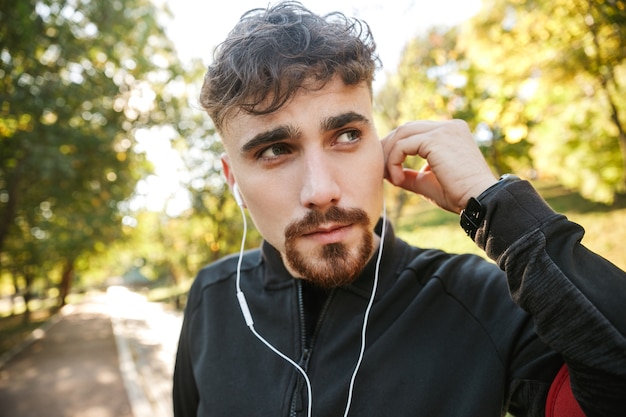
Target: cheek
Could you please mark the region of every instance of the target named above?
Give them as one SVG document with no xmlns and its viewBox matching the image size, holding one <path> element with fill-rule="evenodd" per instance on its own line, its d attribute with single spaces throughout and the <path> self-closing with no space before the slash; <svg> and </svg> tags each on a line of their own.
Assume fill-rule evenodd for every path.
<svg viewBox="0 0 626 417">
<path fill-rule="evenodd" d="M 360 158 L 356 159 L 351 166 L 349 176 L 351 186 L 360 192 L 364 193 L 363 198 L 373 197 L 377 196 L 380 197 L 382 194 L 375 194 L 380 187 L 382 193 L 382 186 L 384 178 L 384 154 L 380 145 L 377 142 L 371 149 Z"/>
<path fill-rule="evenodd" d="M 366 210 L 374 227 L 382 213 L 383 201 L 384 173 L 384 163 L 382 151 L 380 152 L 371 152 L 367 158 L 359 158 L 347 174 L 347 181 L 344 182 L 344 198 L 347 198 L 347 205 L 356 206 Z"/>
<path fill-rule="evenodd" d="M 365 190 L 365 195 L 368 200 L 369 205 L 372 207 L 373 215 L 372 221 L 376 222 L 382 211 L 382 206 L 384 186 L 384 155 L 380 144 L 372 154 L 374 156 L 367 165 L 368 169 L 364 170 L 363 174 L 366 179 L 368 190 Z"/>
<path fill-rule="evenodd" d="M 288 195 L 287 187 L 271 187 L 261 184 L 249 184 L 249 190 L 245 198 L 248 212 L 256 227 L 264 238 L 275 247 L 280 248 L 283 246 L 282 242 L 284 239 L 284 230 L 291 216 L 291 212 Z"/>
</svg>

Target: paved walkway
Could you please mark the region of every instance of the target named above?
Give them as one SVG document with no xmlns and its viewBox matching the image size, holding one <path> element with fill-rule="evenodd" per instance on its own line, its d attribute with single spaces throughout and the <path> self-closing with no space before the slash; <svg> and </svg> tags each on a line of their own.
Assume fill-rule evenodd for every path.
<svg viewBox="0 0 626 417">
<path fill-rule="evenodd" d="M 35 332 L 30 343 L 0 366 L 0 417 L 171 417 L 171 376 L 182 315 L 165 310 L 162 305 L 148 302 L 141 296 L 118 287 L 110 289 L 106 294 L 93 295 L 80 305 L 65 307 L 49 325 Z"/>
</svg>

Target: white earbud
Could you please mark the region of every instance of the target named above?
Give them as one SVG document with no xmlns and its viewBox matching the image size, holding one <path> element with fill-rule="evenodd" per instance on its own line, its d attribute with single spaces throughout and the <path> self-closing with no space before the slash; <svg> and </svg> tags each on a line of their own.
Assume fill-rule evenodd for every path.
<svg viewBox="0 0 626 417">
<path fill-rule="evenodd" d="M 243 207 L 244 207 L 244 204 L 243 199 L 240 193 L 238 188 L 237 183 L 234 183 L 232 189 L 233 194 L 238 206 Z"/>
</svg>

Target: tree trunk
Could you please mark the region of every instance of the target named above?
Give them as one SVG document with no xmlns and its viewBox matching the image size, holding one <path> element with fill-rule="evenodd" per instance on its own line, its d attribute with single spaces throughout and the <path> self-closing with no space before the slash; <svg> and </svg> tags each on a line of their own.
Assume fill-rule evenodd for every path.
<svg viewBox="0 0 626 417">
<path fill-rule="evenodd" d="M 58 303 L 60 307 L 66 306 L 66 298 L 69 293 L 70 292 L 74 274 L 74 259 L 68 259 L 63 269 L 59 291 L 59 298 Z"/>
<path fill-rule="evenodd" d="M 611 83 L 614 88 L 615 93 L 619 95 L 620 89 L 615 73 L 615 66 L 618 64 L 604 63 L 600 58 L 600 52 L 601 50 L 597 24 L 595 19 L 585 20 L 592 36 L 592 38 L 596 51 L 595 65 L 600 68 L 606 64 L 608 71 L 604 73 L 601 71 L 597 74 L 597 78 L 602 88 L 610 107 L 610 118 L 618 130 L 618 137 L 617 137 L 622 159 L 622 186 L 626 188 L 626 133 L 619 116 L 619 111 L 610 88 Z M 595 3 L 590 0 L 588 3 L 589 8 L 580 15 L 584 16 L 589 12 L 588 10 L 594 8 Z M 618 32 L 613 34 L 619 38 Z M 600 11 L 599 7 L 597 10 Z"/>
<path fill-rule="evenodd" d="M 408 197 L 407 193 L 403 192 L 399 192 L 397 195 L 396 200 L 396 206 L 393 220 L 396 221 L 402 216 L 402 213 L 406 204 Z"/>
<path fill-rule="evenodd" d="M 25 310 L 23 316 L 23 324 L 26 324 L 30 323 L 31 317 L 31 313 L 29 303 L 31 299 L 31 287 L 33 280 L 33 276 L 29 272 L 25 272 L 24 275 L 25 282 L 25 286 L 23 295 L 25 306 Z"/>
<path fill-rule="evenodd" d="M 3 251 L 4 245 L 5 244 L 9 233 L 10 227 L 14 220 L 17 208 L 19 181 L 20 176 L 19 173 L 19 165 L 13 174 L 13 175 L 6 175 L 6 187 L 8 194 L 8 200 L 5 205 L 4 211 L 1 213 L 0 220 L 0 255 Z"/>
<path fill-rule="evenodd" d="M 622 159 L 622 186 L 626 189 L 626 133 L 619 117 L 619 111 L 616 105 L 608 85 L 608 82 L 605 77 L 600 77 L 600 82 L 602 86 L 611 110 L 610 117 L 618 132 L 618 137 L 617 137 Z M 613 83 L 616 88 L 618 87 L 613 78 Z"/>
<path fill-rule="evenodd" d="M 15 300 L 19 295 L 20 292 L 18 276 L 17 272 L 13 268 L 11 272 L 13 287 L 14 289 L 13 294 L 11 297 L 11 305 L 12 315 L 18 315 L 18 313 L 16 304 Z"/>
</svg>

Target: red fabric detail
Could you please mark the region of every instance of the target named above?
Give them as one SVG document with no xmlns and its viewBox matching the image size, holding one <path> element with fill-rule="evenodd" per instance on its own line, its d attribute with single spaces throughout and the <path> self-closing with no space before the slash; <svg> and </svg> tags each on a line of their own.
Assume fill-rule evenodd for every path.
<svg viewBox="0 0 626 417">
<path fill-rule="evenodd" d="M 546 417 L 586 417 L 580 406 L 575 398 L 571 389 L 569 374 L 567 366 L 563 365 L 553 381 L 549 391 L 546 403 Z"/>
</svg>

